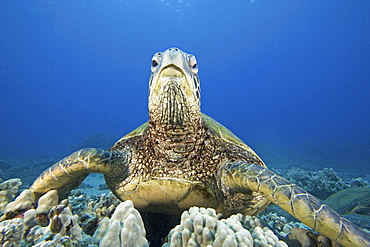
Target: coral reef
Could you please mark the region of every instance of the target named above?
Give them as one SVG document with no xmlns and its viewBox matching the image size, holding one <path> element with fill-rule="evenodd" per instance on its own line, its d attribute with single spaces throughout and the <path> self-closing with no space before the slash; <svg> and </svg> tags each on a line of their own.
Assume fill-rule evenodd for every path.
<svg viewBox="0 0 370 247">
<path fill-rule="evenodd" d="M 22 183 L 20 179 L 18 178 L 13 178 L 15 179 L 10 179 L 5 181 L 0 184 L 0 216 L 3 211 L 8 203 L 14 200 L 15 197 L 18 193 L 20 186 L 21 188 Z"/>
<path fill-rule="evenodd" d="M 4 216 L 0 225 L 0 246 L 69 246 L 85 247 L 89 245 L 99 244 L 99 246 L 149 246 L 145 236 L 145 231 L 143 222 L 139 213 L 133 206 L 132 201 L 127 201 L 119 204 L 118 199 L 111 193 L 97 197 L 92 197 L 88 196 L 81 191 L 74 191 L 68 199 L 65 199 L 58 203 L 58 193 L 54 190 L 48 192 L 39 198 L 36 209 L 33 208 L 35 199 L 30 190 L 25 190 L 14 201 L 9 203 L 4 211 Z M 114 245 L 113 240 L 116 240 L 118 245 Z M 78 212 L 78 216 L 71 211 Z M 92 242 L 90 234 L 94 236 Z M 69 204 L 69 200 L 74 203 Z M 16 216 L 18 218 L 9 219 Z"/>
<path fill-rule="evenodd" d="M 35 179 L 45 170 L 52 165 L 58 161 L 58 159 L 54 159 L 47 157 L 37 157 L 39 158 L 17 159 L 0 159 L 0 170 L 1 178 L 5 180 L 14 178 L 15 173 L 18 177 L 22 179 L 22 188 L 29 188 Z"/>
<path fill-rule="evenodd" d="M 58 205 L 57 191 L 50 191 L 43 196 L 39 201 L 39 205 L 36 210 L 32 208 L 23 213 L 23 218 L 18 218 L 7 220 L 1 222 L 2 226 L 0 231 L 5 235 L 0 237 L 4 243 L 0 246 L 19 246 L 22 240 L 24 245 L 41 246 L 87 246 L 90 237 L 83 233 L 82 229 L 79 225 L 77 215 L 73 215 L 69 206 L 68 200 L 64 200 Z M 26 190 L 17 198 L 12 207 L 21 207 L 18 205 L 29 205 L 29 200 L 28 191 Z M 26 198 L 26 203 L 22 204 L 22 198 Z"/>
<path fill-rule="evenodd" d="M 111 192 L 107 195 L 103 193 L 100 197 L 96 196 L 89 196 L 85 194 L 82 190 L 76 190 L 72 191 L 69 197 L 70 204 L 72 211 L 80 216 L 80 224 L 84 232 L 89 235 L 93 235 L 100 221 L 105 217 L 111 217 L 116 207 L 120 202 Z"/>
<path fill-rule="evenodd" d="M 291 232 L 286 241 L 287 241 L 290 247 L 296 247 L 294 246 L 301 247 L 340 247 L 341 245 L 321 235 L 312 233 L 312 232 L 305 229 L 299 228 L 293 228 Z"/>
<path fill-rule="evenodd" d="M 254 218 L 251 216 L 245 216 L 247 225 L 257 220 L 258 224 L 264 224 L 261 222 L 266 222 L 269 226 L 276 234 L 279 238 L 283 240 L 291 247 L 328 247 L 340 247 L 341 245 L 317 233 L 307 226 L 300 222 L 296 222 L 288 221 L 286 217 L 280 216 L 275 213 L 271 213 L 262 216 L 260 221 L 258 217 L 253 221 L 248 218 Z M 253 228 L 255 224 L 251 226 Z"/>
<path fill-rule="evenodd" d="M 303 188 L 316 197 L 323 200 L 324 199 L 338 191 L 352 187 L 356 186 L 368 186 L 367 182 L 360 178 L 352 179 L 352 181 L 346 181 L 339 177 L 337 173 L 331 168 L 325 168 L 322 170 L 316 172 L 312 171 L 307 171 L 297 167 L 293 167 L 287 170 L 281 169 L 274 170 L 279 174 L 283 174 L 285 178 Z"/>
<path fill-rule="evenodd" d="M 115 207 L 119 205 L 121 201 L 115 197 L 111 191 L 107 194 L 102 194 L 99 196 L 90 196 L 86 194 L 81 190 L 73 190 L 70 194 L 68 198 L 72 209 L 75 213 L 80 215 L 83 214 L 95 213 L 99 219 L 99 221 L 102 217 L 106 216 L 110 217 L 113 212 Z"/>
<path fill-rule="evenodd" d="M 94 245 L 99 245 L 100 247 L 117 246 L 128 247 L 132 246 L 145 247 L 149 246 L 148 242 L 145 237 L 145 233 L 146 234 L 143 222 L 139 213 L 134 207 L 132 201 L 126 201 L 119 204 L 115 210 L 111 218 L 109 219 L 106 217 L 102 219 L 96 231 L 92 237 L 91 244 Z"/>
<path fill-rule="evenodd" d="M 17 218 L 9 220 L 6 220 L 0 223 L 0 246 L 18 246 L 22 245 L 33 246 L 87 246 L 90 237 L 84 234 L 78 223 L 78 216 L 72 214 L 67 201 L 62 201 L 62 203 L 52 208 L 49 213 L 49 224 L 44 227 L 38 225 L 37 212 L 33 208 L 24 213 L 24 218 Z"/>
<path fill-rule="evenodd" d="M 58 204 L 58 192 L 55 190 L 51 190 L 40 197 L 38 201 L 38 205 L 36 209 L 36 214 L 47 214 L 53 206 L 59 205 Z"/>
<path fill-rule="evenodd" d="M 17 196 L 22 183 L 19 179 L 11 179 L 0 184 L 0 234 L 0 246 L 84 246 L 129 246 L 133 243 L 137 246 L 149 246 L 141 216 L 130 201 L 120 202 L 112 193 L 99 195 L 88 195 L 82 190 L 73 190 L 67 200 L 59 201 L 57 191 L 51 191 L 40 197 L 36 204 L 33 194 L 29 190 L 25 190 Z M 336 244 L 323 237 L 312 232 L 310 228 L 299 222 L 292 222 L 278 211 L 269 209 L 259 217 L 251 216 L 233 215 L 226 219 L 221 219 L 213 209 L 192 207 L 182 214 L 180 224 L 173 228 L 168 235 L 165 247 L 176 246 L 285 246 L 287 242 L 289 246 L 336 246 Z M 331 169 L 325 169 L 316 173 L 294 168 L 286 175 L 294 178 L 297 183 L 317 191 L 321 188 L 325 193 L 320 192 L 322 197 L 344 187 L 366 186 L 369 182 L 360 178 L 349 180 L 342 179 Z M 368 196 L 368 188 L 359 188 L 354 191 L 366 192 L 361 205 L 367 205 Z M 355 197 L 353 204 L 356 210 L 365 208 L 358 207 L 359 198 Z M 361 217 L 357 220 L 363 223 L 366 216 L 350 215 L 350 217 Z M 349 196 L 339 196 L 346 199 L 344 205 L 348 205 Z M 170 228 L 178 223 L 178 219 L 174 223 Z M 362 227 L 366 227 L 370 223 L 365 223 Z M 155 231 L 159 228 L 154 228 L 149 231 Z M 347 192 L 353 196 L 352 192 Z"/>
<path fill-rule="evenodd" d="M 18 218 L 10 220 L 1 222 L 0 223 L 0 246 L 19 246 L 23 236 L 24 232 L 24 228 L 23 219 Z"/>
<path fill-rule="evenodd" d="M 304 228 L 309 229 L 309 228 L 300 222 L 295 222 L 289 221 L 286 217 L 282 216 L 277 215 L 279 214 L 269 212 L 271 213 L 269 213 L 261 216 L 261 220 L 262 220 L 267 223 L 267 224 L 270 228 L 274 229 L 276 233 L 280 236 L 285 237 L 290 234 L 291 230 L 294 228 Z"/>
<path fill-rule="evenodd" d="M 182 215 L 180 224 L 170 231 L 168 238 L 169 242 L 163 245 L 164 247 L 183 246 L 280 246 L 287 246 L 284 242 L 280 241 L 276 235 L 268 228 L 261 228 L 257 222 L 250 222 L 250 226 L 255 225 L 252 231 L 249 231 L 243 227 L 242 222 L 248 220 L 240 214 L 228 217 L 230 218 L 218 220 L 215 210 L 210 208 L 206 209 L 204 208 L 192 207 L 188 211 L 184 211 Z M 247 218 L 252 221 L 255 218 Z"/>
<path fill-rule="evenodd" d="M 15 200 L 6 205 L 5 210 L 4 208 L 3 214 L 0 218 L 0 221 L 13 218 L 23 213 L 28 209 L 30 209 L 33 204 L 35 200 L 34 196 L 30 190 L 24 190 L 19 196 L 15 198 Z"/>
<path fill-rule="evenodd" d="M 131 201 L 120 202 L 111 194 L 91 197 L 79 190 L 72 192 L 69 198 L 58 202 L 58 196 L 56 191 L 50 191 L 40 198 L 35 209 L 32 195 L 29 190 L 25 190 L 13 202 L 9 203 L 6 211 L 17 212 L 11 216 L 20 218 L 3 220 L 0 226 L 0 236 L 2 246 L 18 246 L 22 245 L 45 246 L 127 246 L 149 246 L 148 242 L 145 237 L 145 230 L 140 214 L 133 206 Z M 176 226 L 169 234 L 169 242 L 164 246 L 174 246 L 181 241 L 186 241 L 189 245 L 197 243 L 201 246 L 206 243 L 218 246 L 286 246 L 271 230 L 261 224 L 257 217 L 245 217 L 240 214 L 231 216 L 227 219 L 219 220 L 214 209 L 208 209 L 194 207 L 183 213 L 180 225 Z"/>
</svg>

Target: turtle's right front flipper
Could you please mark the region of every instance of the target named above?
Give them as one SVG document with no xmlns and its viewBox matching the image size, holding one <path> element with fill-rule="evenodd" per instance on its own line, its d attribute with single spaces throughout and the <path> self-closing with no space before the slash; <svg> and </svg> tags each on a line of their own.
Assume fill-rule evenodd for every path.
<svg viewBox="0 0 370 247">
<path fill-rule="evenodd" d="M 61 160 L 42 173 L 35 181 L 31 187 L 30 190 L 38 197 L 51 190 L 58 190 L 60 198 L 66 197 L 70 191 L 80 185 L 85 178 L 90 173 L 101 173 L 109 177 L 119 177 L 123 179 L 127 177 L 129 172 L 128 165 L 131 155 L 131 153 L 119 151 L 106 151 L 98 149 L 89 148 L 87 149 L 82 149 Z"/>
<path fill-rule="evenodd" d="M 0 222 L 9 219 L 13 218 L 18 215 L 33 207 L 40 196 L 51 190 L 57 190 L 60 198 L 67 197 L 70 191 L 80 185 L 86 176 L 90 173 L 101 173 L 112 179 L 116 178 L 125 179 L 129 174 L 129 164 L 131 157 L 131 153 L 127 151 L 106 151 L 98 149 L 88 148 L 90 149 L 82 149 L 61 160 L 42 173 L 35 181 L 29 190 L 24 191 L 12 202 L 8 204 L 4 210 L 4 215 L 0 218 Z"/>
</svg>

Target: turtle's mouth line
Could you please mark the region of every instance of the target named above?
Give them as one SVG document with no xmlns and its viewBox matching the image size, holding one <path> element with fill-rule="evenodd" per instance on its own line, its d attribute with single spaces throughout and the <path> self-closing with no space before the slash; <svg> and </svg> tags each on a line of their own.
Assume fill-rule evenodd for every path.
<svg viewBox="0 0 370 247">
<path fill-rule="evenodd" d="M 184 79 L 185 77 L 185 75 L 181 69 L 174 65 L 169 65 L 165 67 L 161 70 L 159 77 L 163 79 L 168 79 L 166 78 L 173 79 Z"/>
</svg>

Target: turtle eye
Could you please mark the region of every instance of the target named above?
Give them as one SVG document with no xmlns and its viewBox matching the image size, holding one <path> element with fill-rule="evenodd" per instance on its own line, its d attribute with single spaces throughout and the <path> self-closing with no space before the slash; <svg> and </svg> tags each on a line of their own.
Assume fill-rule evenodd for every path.
<svg viewBox="0 0 370 247">
<path fill-rule="evenodd" d="M 158 62 L 156 60 L 152 60 L 152 67 L 157 67 L 158 66 Z"/>
<path fill-rule="evenodd" d="M 198 72 L 198 68 L 197 63 L 195 56 L 191 55 L 190 54 L 188 58 L 189 62 L 189 66 L 193 73 L 196 74 Z"/>
<path fill-rule="evenodd" d="M 155 54 L 152 59 L 151 67 L 151 71 L 154 72 L 158 66 L 160 62 L 161 54 L 160 52 L 159 52 Z"/>
</svg>

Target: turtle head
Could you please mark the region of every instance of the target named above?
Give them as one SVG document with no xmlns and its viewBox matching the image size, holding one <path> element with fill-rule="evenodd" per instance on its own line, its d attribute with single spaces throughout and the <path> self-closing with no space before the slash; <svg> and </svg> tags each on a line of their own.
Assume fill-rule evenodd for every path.
<svg viewBox="0 0 370 247">
<path fill-rule="evenodd" d="M 157 125 L 163 125 L 171 129 L 178 128 L 181 126 L 188 125 L 196 119 L 200 120 L 200 85 L 198 75 L 198 71 L 197 62 L 195 56 L 186 53 L 177 48 L 170 48 L 163 52 L 158 52 L 152 57 L 151 72 L 152 70 L 149 86 L 149 106 L 150 122 L 154 123 Z"/>
</svg>

